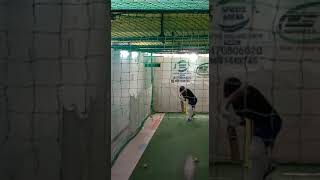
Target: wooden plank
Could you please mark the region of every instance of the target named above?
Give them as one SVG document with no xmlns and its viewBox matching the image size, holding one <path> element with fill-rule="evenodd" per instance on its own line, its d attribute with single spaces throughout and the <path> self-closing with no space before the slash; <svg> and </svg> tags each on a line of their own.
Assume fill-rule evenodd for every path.
<svg viewBox="0 0 320 180">
<path fill-rule="evenodd" d="M 250 166 L 251 168 L 250 158 L 249 160 L 250 147 L 252 135 L 252 127 L 251 120 L 250 120 L 246 118 L 245 121 L 245 138 L 244 155 L 244 166 L 249 168 Z"/>
<path fill-rule="evenodd" d="M 231 127 L 229 127 L 228 132 L 229 141 L 231 153 L 231 159 L 232 161 L 236 161 L 240 160 L 240 156 L 239 145 L 237 133 L 235 128 Z"/>
</svg>

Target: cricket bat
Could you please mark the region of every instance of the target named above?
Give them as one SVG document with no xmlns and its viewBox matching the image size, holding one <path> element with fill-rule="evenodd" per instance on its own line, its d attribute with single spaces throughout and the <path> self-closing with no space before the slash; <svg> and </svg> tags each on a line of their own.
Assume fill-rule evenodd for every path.
<svg viewBox="0 0 320 180">
<path fill-rule="evenodd" d="M 180 101 L 181 107 L 182 112 L 185 113 L 185 106 L 184 101 Z"/>
<path fill-rule="evenodd" d="M 188 100 L 184 101 L 180 101 L 181 103 L 181 108 L 183 113 L 187 114 L 188 113 L 187 108 L 188 106 L 187 105 L 188 103 L 187 102 Z"/>
<path fill-rule="evenodd" d="M 184 102 L 185 114 L 189 115 L 188 114 L 188 99 L 185 101 Z"/>
<path fill-rule="evenodd" d="M 244 166 L 248 168 L 251 167 L 251 163 L 249 158 L 250 148 L 252 133 L 252 125 L 251 120 L 250 120 L 246 118 L 245 119 L 245 138 L 244 155 Z"/>
<path fill-rule="evenodd" d="M 231 153 L 231 160 L 234 161 L 239 161 L 240 159 L 240 155 L 238 139 L 236 129 L 233 127 L 228 127 L 228 135 L 230 147 Z"/>
</svg>

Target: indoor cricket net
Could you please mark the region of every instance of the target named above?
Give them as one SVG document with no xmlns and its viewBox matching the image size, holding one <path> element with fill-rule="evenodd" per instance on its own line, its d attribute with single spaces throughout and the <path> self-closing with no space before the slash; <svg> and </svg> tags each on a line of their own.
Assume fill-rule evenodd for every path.
<svg viewBox="0 0 320 180">
<path fill-rule="evenodd" d="M 190 89 L 196 94 L 198 101 L 195 111 L 199 113 L 208 113 L 209 109 L 209 67 L 208 44 L 208 8 L 202 11 L 199 7 L 188 5 L 189 9 L 183 9 L 183 6 L 179 6 L 179 10 L 172 7 L 172 9 L 159 12 L 159 8 L 165 8 L 159 5 L 158 9 L 150 10 L 149 6 L 141 6 L 126 11 L 120 8 L 114 8 L 112 15 L 112 107 L 112 133 L 111 137 L 112 143 L 112 159 L 115 160 L 121 151 L 134 136 L 140 131 L 149 115 L 156 112 L 181 112 L 181 106 L 179 98 L 179 87 L 182 85 Z M 194 7 L 192 12 L 190 7 Z"/>
</svg>

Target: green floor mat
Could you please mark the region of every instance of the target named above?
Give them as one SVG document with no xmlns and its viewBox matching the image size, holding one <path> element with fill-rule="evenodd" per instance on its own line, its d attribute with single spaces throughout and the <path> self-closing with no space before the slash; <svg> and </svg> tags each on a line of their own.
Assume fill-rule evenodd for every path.
<svg viewBox="0 0 320 180">
<path fill-rule="evenodd" d="M 209 133 L 208 129 L 209 125 L 208 123 L 209 117 L 207 114 L 200 114 L 195 116 L 193 122 L 186 122 L 186 118 L 185 114 L 179 113 L 167 113 L 161 123 L 151 140 L 143 155 L 130 178 L 130 180 L 184 180 L 184 162 L 188 155 L 196 156 L 200 162 L 196 163 L 195 174 L 195 180 L 203 180 L 208 179 L 208 165 L 209 143 Z M 146 169 L 143 164 L 148 164 Z"/>
</svg>

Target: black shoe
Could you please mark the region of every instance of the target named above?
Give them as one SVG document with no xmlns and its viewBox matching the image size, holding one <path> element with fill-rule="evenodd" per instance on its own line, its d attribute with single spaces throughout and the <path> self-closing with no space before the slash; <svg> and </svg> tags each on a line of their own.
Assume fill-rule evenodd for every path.
<svg viewBox="0 0 320 180">
<path fill-rule="evenodd" d="M 263 179 L 266 179 L 267 177 L 268 176 L 273 172 L 276 170 L 276 166 L 271 164 L 270 166 L 269 164 L 269 167 L 265 174 L 264 175 Z"/>
</svg>

